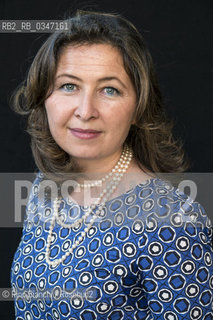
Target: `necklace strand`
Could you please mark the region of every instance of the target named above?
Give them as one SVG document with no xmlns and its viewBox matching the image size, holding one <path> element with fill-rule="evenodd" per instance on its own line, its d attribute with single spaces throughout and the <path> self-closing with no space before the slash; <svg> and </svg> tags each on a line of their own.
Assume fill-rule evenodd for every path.
<svg viewBox="0 0 213 320">
<path fill-rule="evenodd" d="M 126 147 L 125 146 L 122 152 L 121 156 L 119 160 L 113 168 L 110 173 L 107 174 L 102 178 L 98 180 L 93 182 L 94 183 L 80 184 L 78 182 L 78 186 L 82 188 L 88 188 L 96 186 L 100 186 L 101 184 L 107 180 L 118 170 L 122 170 L 122 168 L 124 168 L 126 164 L 126 157 L 127 153 L 125 152 L 129 149 Z"/>
<path fill-rule="evenodd" d="M 107 175 L 99 181 L 103 182 L 110 177 L 112 178 L 109 185 L 105 188 L 103 190 L 96 201 L 90 206 L 88 210 L 84 215 L 84 216 L 80 218 L 76 221 L 71 224 L 65 223 L 61 220 L 58 214 L 59 209 L 61 201 L 61 198 L 56 198 L 53 203 L 53 215 L 52 219 L 50 223 L 49 231 L 47 239 L 46 251 L 45 256 L 46 260 L 49 265 L 54 267 L 63 262 L 74 250 L 83 240 L 86 236 L 94 222 L 101 212 L 105 203 L 113 192 L 114 192 L 121 179 L 128 168 L 132 158 L 132 151 L 126 146 L 125 146 L 118 162 L 108 175 L 109 177 Z M 86 221 L 86 218 L 92 213 L 94 213 L 90 220 L 88 224 L 82 232 L 78 239 L 74 241 L 72 245 L 65 253 L 62 257 L 54 260 L 50 260 L 50 248 L 52 240 L 52 232 L 54 228 L 56 221 L 61 227 L 70 229 L 75 227 L 81 223 Z M 87 184 L 87 186 L 93 187 L 93 184 Z M 93 211 L 98 205 L 98 209 L 94 212 Z"/>
</svg>

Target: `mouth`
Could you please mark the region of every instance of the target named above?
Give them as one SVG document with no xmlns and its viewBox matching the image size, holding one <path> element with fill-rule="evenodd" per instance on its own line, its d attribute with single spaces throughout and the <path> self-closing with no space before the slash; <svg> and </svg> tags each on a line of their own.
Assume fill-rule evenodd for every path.
<svg viewBox="0 0 213 320">
<path fill-rule="evenodd" d="M 70 129 L 77 132 L 88 133 L 100 133 L 101 131 L 90 129 L 86 129 L 76 128 L 72 128 Z"/>
<path fill-rule="evenodd" d="M 71 134 L 80 139 L 92 139 L 98 137 L 101 133 L 101 131 L 99 131 L 92 129 L 88 129 L 74 128 L 70 128 Z"/>
</svg>

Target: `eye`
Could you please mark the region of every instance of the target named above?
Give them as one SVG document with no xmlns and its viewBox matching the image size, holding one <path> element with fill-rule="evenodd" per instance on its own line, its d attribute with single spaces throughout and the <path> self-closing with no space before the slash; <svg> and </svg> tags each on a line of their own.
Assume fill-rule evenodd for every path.
<svg viewBox="0 0 213 320">
<path fill-rule="evenodd" d="M 67 83 L 63 85 L 62 84 L 61 89 L 62 89 L 68 92 L 71 92 L 75 90 L 76 89 L 76 85 L 69 83 Z"/>
<path fill-rule="evenodd" d="M 120 95 L 120 94 L 119 90 L 116 89 L 112 87 L 108 87 L 104 88 L 105 93 L 110 96 L 119 95 Z"/>
</svg>

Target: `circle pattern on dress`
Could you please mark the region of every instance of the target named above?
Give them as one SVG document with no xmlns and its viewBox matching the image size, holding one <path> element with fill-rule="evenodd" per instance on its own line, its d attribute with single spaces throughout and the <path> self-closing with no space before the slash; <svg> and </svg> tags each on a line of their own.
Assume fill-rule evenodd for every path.
<svg viewBox="0 0 213 320">
<path fill-rule="evenodd" d="M 32 320 L 36 319 L 55 320 L 100 320 L 130 320 L 150 319 L 151 313 L 156 319 L 161 318 L 165 320 L 178 320 L 178 314 L 184 319 L 212 319 L 213 265 L 213 250 L 211 244 L 212 230 L 210 221 L 199 203 L 189 203 L 186 196 L 166 182 L 156 177 L 138 185 L 124 194 L 107 202 L 103 208 L 100 215 L 86 236 L 72 253 L 59 266 L 51 267 L 46 263 L 45 254 L 48 232 L 53 212 L 52 206 L 48 198 L 41 204 L 37 197 L 42 175 L 38 174 L 33 186 L 27 209 L 27 217 L 24 222 L 23 235 L 19 246 L 15 254 L 11 272 L 11 280 L 12 288 L 18 293 L 15 302 L 16 320 Z M 50 259 L 59 258 L 69 249 L 85 227 L 84 221 L 71 230 L 56 224 L 53 231 L 50 249 Z M 63 199 L 60 206 L 60 218 L 69 223 L 84 214 L 87 208 L 75 204 L 69 199 Z M 28 296 L 24 300 L 20 294 L 25 290 L 40 293 L 41 297 L 34 299 Z M 47 291 L 52 294 L 44 296 Z"/>
</svg>

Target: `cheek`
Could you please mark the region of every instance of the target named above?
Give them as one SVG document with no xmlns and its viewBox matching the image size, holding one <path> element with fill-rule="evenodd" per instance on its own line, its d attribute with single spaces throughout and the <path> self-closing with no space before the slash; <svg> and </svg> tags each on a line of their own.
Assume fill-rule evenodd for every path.
<svg viewBox="0 0 213 320">
<path fill-rule="evenodd" d="M 65 125 L 70 115 L 68 108 L 67 108 L 65 102 L 60 99 L 50 97 L 46 100 L 45 105 L 46 110 L 50 129 L 54 130 L 54 127 L 59 127 Z"/>
<path fill-rule="evenodd" d="M 133 103 L 129 104 L 127 103 L 123 105 L 115 111 L 115 112 L 111 119 L 113 119 L 114 122 L 117 123 L 118 127 L 127 128 L 131 125 L 134 117 L 135 107 L 135 105 L 131 104 Z"/>
<path fill-rule="evenodd" d="M 125 113 L 123 109 L 122 111 L 113 113 L 107 120 L 108 124 L 109 132 L 115 136 L 119 137 L 120 136 L 126 136 L 128 133 L 130 129 L 132 122 L 132 113 L 126 112 Z M 125 111 L 127 111 L 126 109 Z"/>
</svg>

